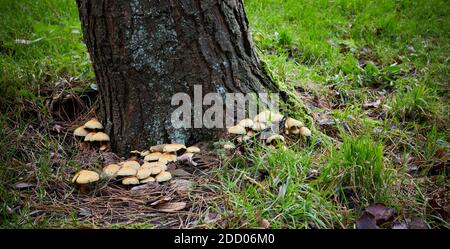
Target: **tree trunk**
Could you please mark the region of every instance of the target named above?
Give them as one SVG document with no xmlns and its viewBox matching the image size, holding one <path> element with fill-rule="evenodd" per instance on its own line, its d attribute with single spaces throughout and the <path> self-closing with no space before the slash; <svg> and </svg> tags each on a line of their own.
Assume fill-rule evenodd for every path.
<svg viewBox="0 0 450 249">
<path fill-rule="evenodd" d="M 171 96 L 181 91 L 193 97 L 194 85 L 202 85 L 203 94 L 211 92 L 221 93 L 230 92 L 263 92 L 268 89 L 275 90 L 275 85 L 265 71 L 253 46 L 242 0 L 77 0 L 85 41 L 92 60 L 100 95 L 100 116 L 110 135 L 113 150 L 123 155 L 134 149 L 142 149 L 154 144 L 168 142 L 191 143 L 220 135 L 224 129 L 174 129 L 170 123 L 171 114 L 177 106 L 171 106 Z"/>
</svg>

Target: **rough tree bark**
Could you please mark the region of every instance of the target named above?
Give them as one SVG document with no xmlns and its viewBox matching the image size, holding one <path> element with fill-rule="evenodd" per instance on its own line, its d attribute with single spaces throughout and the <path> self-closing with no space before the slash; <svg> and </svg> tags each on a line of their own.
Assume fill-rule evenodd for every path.
<svg viewBox="0 0 450 249">
<path fill-rule="evenodd" d="M 204 94 L 210 92 L 217 92 L 222 94 L 226 92 L 263 92 L 277 87 L 266 73 L 253 46 L 248 24 L 243 5 L 242 0 L 77 0 L 84 37 L 93 64 L 100 95 L 100 115 L 111 137 L 113 150 L 121 154 L 126 154 L 133 149 L 141 149 L 157 143 L 172 142 L 190 143 L 221 134 L 223 130 L 205 129 L 174 130 L 170 121 L 171 113 L 176 107 L 171 105 L 171 96 L 179 91 L 193 95 L 193 84 L 202 84 Z"/>
</svg>

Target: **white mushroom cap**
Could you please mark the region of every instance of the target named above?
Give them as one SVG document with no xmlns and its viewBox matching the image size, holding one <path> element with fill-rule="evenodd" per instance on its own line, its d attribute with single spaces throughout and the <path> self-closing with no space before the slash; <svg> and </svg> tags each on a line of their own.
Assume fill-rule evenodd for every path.
<svg viewBox="0 0 450 249">
<path fill-rule="evenodd" d="M 144 161 L 158 161 L 159 159 L 162 155 L 162 153 L 160 152 L 155 152 L 151 153 L 147 155 L 144 157 Z"/>
<path fill-rule="evenodd" d="M 261 131 L 267 128 L 267 127 L 264 123 L 260 122 L 254 122 L 254 125 L 252 126 L 252 130 L 257 131 Z"/>
<path fill-rule="evenodd" d="M 102 132 L 98 132 L 96 133 L 91 137 L 90 141 L 96 141 L 103 142 L 110 141 L 110 138 L 106 133 Z"/>
<path fill-rule="evenodd" d="M 85 123 L 84 127 L 90 129 L 103 129 L 103 125 L 95 118 L 94 118 L 90 120 L 86 123 Z"/>
<path fill-rule="evenodd" d="M 122 180 L 122 184 L 125 185 L 135 185 L 140 184 L 140 182 L 138 178 L 134 176 L 129 176 L 131 177 L 127 177 Z"/>
<path fill-rule="evenodd" d="M 163 171 L 160 173 L 155 177 L 157 182 L 162 182 L 169 181 L 172 177 L 171 173 L 166 171 Z"/>
<path fill-rule="evenodd" d="M 73 177 L 72 182 L 76 182 L 78 184 L 86 184 L 98 181 L 100 178 L 99 174 L 96 172 L 88 170 L 81 170 Z"/>
<path fill-rule="evenodd" d="M 266 143 L 271 144 L 271 143 L 276 141 L 278 140 L 284 142 L 285 140 L 285 138 L 281 135 L 277 134 L 273 134 L 275 135 L 272 135 L 266 139 Z"/>
<path fill-rule="evenodd" d="M 83 127 L 85 126 L 81 126 L 74 130 L 73 134 L 76 136 L 85 137 L 87 135 L 88 135 L 89 132 Z"/>
<path fill-rule="evenodd" d="M 140 168 L 140 164 L 137 161 L 131 160 L 127 161 L 126 161 L 122 163 L 123 167 L 131 167 L 137 170 L 138 169 Z"/>
<path fill-rule="evenodd" d="M 311 135 L 311 131 L 306 127 L 301 127 L 300 130 L 300 134 L 303 136 L 310 137 Z"/>
<path fill-rule="evenodd" d="M 160 162 L 164 164 L 168 163 L 169 162 L 175 162 L 177 159 L 177 155 L 168 153 L 164 153 L 158 160 Z"/>
<path fill-rule="evenodd" d="M 245 119 L 241 120 L 238 124 L 238 125 L 243 127 L 246 128 L 250 128 L 252 127 L 254 122 L 253 121 L 252 119 Z"/>
<path fill-rule="evenodd" d="M 236 134 L 241 135 L 246 134 L 246 129 L 243 127 L 239 125 L 235 125 L 235 126 L 230 127 L 227 129 L 229 133 L 234 134 Z"/>
<path fill-rule="evenodd" d="M 97 133 L 95 132 L 91 132 L 89 133 L 85 136 L 84 141 L 92 142 L 90 141 L 92 141 L 92 137 Z"/>
<path fill-rule="evenodd" d="M 186 146 L 182 144 L 168 144 L 164 146 L 163 151 L 164 152 L 177 152 L 177 151 L 182 149 L 186 149 Z"/>
<path fill-rule="evenodd" d="M 118 176 L 135 176 L 137 173 L 137 169 L 131 166 L 127 165 L 128 166 L 122 166 L 116 174 Z"/>
<path fill-rule="evenodd" d="M 140 180 L 140 183 L 147 183 L 154 182 L 157 180 L 153 177 L 151 176 L 149 177 L 148 177 L 142 180 Z"/>
<path fill-rule="evenodd" d="M 199 148 L 196 146 L 191 146 L 187 148 L 186 151 L 188 153 L 198 153 L 200 152 L 200 148 Z"/>
<path fill-rule="evenodd" d="M 254 121 L 257 122 L 261 122 L 266 123 L 270 122 L 275 123 L 280 121 L 283 119 L 283 115 L 282 115 L 279 113 L 274 112 L 267 110 L 265 111 L 264 111 L 255 116 Z"/>
<path fill-rule="evenodd" d="M 158 144 L 160 145 L 151 146 L 150 149 L 151 152 L 163 152 L 163 150 L 166 145 L 167 144 Z"/>
<path fill-rule="evenodd" d="M 103 168 L 103 171 L 107 176 L 111 177 L 115 176 L 118 172 L 120 169 L 122 167 L 116 164 L 110 164 L 108 165 L 107 166 Z"/>
</svg>

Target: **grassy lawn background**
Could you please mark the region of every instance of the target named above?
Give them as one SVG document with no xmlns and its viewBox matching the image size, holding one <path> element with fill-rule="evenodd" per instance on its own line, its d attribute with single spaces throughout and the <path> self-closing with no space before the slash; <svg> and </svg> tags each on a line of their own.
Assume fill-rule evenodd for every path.
<svg viewBox="0 0 450 249">
<path fill-rule="evenodd" d="M 259 227 L 262 220 L 267 220 L 272 228 L 352 228 L 364 207 L 379 202 L 396 209 L 396 221 L 420 218 L 430 227 L 448 227 L 448 175 L 447 166 L 449 147 L 449 69 L 450 23 L 448 2 L 442 0 L 422 1 L 356 1 L 244 0 L 255 43 L 272 76 L 292 98 L 302 100 L 312 117 L 308 122 L 315 132 L 328 135 L 331 142 L 326 144 L 321 136 L 313 136 L 312 142 L 300 141 L 290 144 L 289 149 L 249 148 L 250 154 L 223 157 L 224 167 L 213 172 L 211 186 L 220 194 L 224 194 L 225 202 L 211 203 L 211 211 L 220 214 L 226 221 L 210 227 Z M 80 227 L 75 213 L 62 214 L 49 212 L 37 219 L 32 212 L 53 200 L 49 183 L 68 182 L 67 169 L 79 169 L 74 142 L 55 131 L 61 123 L 49 110 L 48 90 L 55 89 L 60 93 L 83 93 L 94 81 L 89 59 L 82 39 L 75 1 L 61 0 L 22 1 L 0 0 L 0 192 L 0 227 Z M 36 198 L 29 200 L 23 197 L 23 191 L 14 185 L 18 182 L 29 182 L 36 186 L 29 190 Z M 291 116 L 302 117 L 305 113 L 292 108 L 287 111 Z M 62 168 L 53 166 L 56 155 Z"/>
</svg>

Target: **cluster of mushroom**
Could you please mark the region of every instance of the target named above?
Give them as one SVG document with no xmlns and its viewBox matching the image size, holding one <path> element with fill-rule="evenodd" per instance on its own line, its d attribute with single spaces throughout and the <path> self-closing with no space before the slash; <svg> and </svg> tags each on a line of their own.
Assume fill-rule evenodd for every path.
<svg viewBox="0 0 450 249">
<path fill-rule="evenodd" d="M 85 184 L 91 183 L 97 181 L 102 177 L 110 178 L 120 178 L 123 185 L 135 185 L 156 182 L 166 182 L 173 178 L 171 174 L 168 170 L 168 163 L 177 161 L 180 158 L 192 158 L 195 153 L 199 153 L 200 149 L 195 146 L 187 147 L 182 144 L 162 144 L 160 145 L 153 146 L 148 150 L 143 152 L 135 151 L 131 151 L 132 159 L 117 163 L 110 164 L 103 168 L 101 175 L 93 171 L 86 170 L 82 170 L 75 175 L 72 182 L 77 183 L 81 188 L 83 190 Z M 141 156 L 144 160 L 140 160 Z M 142 165 L 138 162 L 142 161 Z"/>
<path fill-rule="evenodd" d="M 285 134 L 287 135 L 291 134 L 296 135 L 300 135 L 306 137 L 311 137 L 311 131 L 300 121 L 293 118 L 287 117 L 285 120 L 283 115 L 272 111 L 267 110 L 262 112 L 255 116 L 253 120 L 251 119 L 243 119 L 236 125 L 228 128 L 228 133 L 235 135 L 239 135 L 237 138 L 238 143 L 249 140 L 256 136 L 260 132 L 268 130 L 269 136 L 261 136 L 261 139 L 265 140 L 266 145 L 273 146 L 280 142 L 284 143 L 285 139 L 282 135 L 278 134 L 272 134 L 270 128 L 274 125 L 278 125 L 284 120 L 284 126 Z M 233 149 L 235 144 L 228 143 L 224 145 L 224 149 Z"/>
<path fill-rule="evenodd" d="M 87 122 L 82 126 L 74 130 L 74 136 L 81 137 L 83 142 L 93 145 L 98 145 L 101 151 L 107 150 L 110 139 L 109 135 L 105 133 L 102 131 L 104 127 L 103 126 L 96 118 L 93 118 Z"/>
</svg>

